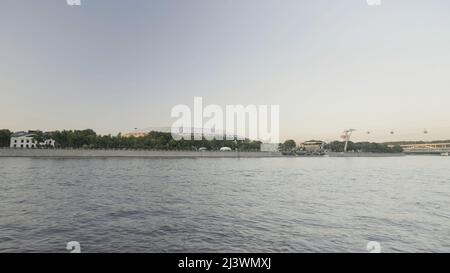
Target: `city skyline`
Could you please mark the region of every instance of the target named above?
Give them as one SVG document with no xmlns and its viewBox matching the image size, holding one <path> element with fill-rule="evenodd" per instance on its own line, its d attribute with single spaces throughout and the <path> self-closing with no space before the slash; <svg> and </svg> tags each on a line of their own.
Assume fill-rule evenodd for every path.
<svg viewBox="0 0 450 273">
<path fill-rule="evenodd" d="M 358 129 L 351 138 L 357 141 L 441 140 L 450 139 L 449 72 L 450 18 L 446 15 L 450 4 L 445 0 L 421 1 L 382 1 L 381 6 L 369 6 L 364 0 L 352 0 L 336 3 L 328 1 L 152 1 L 83 1 L 81 6 L 69 6 L 63 1 L 17 1 L 7 0 L 0 11 L 0 60 L 0 127 L 16 131 L 38 129 L 47 131 L 90 128 L 102 134 L 128 133 L 137 128 L 170 126 L 174 119 L 169 115 L 172 107 L 179 104 L 191 105 L 194 96 L 202 96 L 207 104 L 280 105 L 280 138 L 299 141 L 312 139 L 337 140 L 345 129 Z"/>
</svg>

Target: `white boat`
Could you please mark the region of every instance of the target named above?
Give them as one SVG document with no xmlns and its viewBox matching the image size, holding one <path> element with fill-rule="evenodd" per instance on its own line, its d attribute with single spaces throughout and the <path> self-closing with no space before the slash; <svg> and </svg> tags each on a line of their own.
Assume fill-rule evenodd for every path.
<svg viewBox="0 0 450 273">
<path fill-rule="evenodd" d="M 443 152 L 445 153 L 441 153 L 441 156 L 449 156 L 449 153 L 447 152 Z"/>
</svg>

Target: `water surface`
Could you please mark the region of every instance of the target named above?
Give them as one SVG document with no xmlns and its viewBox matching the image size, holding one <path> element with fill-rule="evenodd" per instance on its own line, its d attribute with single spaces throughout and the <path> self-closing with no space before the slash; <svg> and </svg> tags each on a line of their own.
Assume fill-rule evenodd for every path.
<svg viewBox="0 0 450 273">
<path fill-rule="evenodd" d="M 115 158 L 101 159 L 64 159 L 0 158 L 0 252 L 65 252 L 66 242 L 79 240 L 83 252 L 364 252 L 368 241 L 380 241 L 383 252 L 450 252 L 450 158 L 434 156 L 409 156 L 389 158 L 336 158 L 174 159 Z"/>
</svg>

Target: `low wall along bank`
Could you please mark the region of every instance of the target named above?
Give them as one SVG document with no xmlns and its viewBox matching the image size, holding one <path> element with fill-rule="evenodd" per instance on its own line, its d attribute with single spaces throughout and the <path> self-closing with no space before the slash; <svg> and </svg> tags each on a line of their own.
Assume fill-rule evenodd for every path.
<svg viewBox="0 0 450 273">
<path fill-rule="evenodd" d="M 204 151 L 200 152 L 194 151 L 166 151 L 144 150 L 95 150 L 73 149 L 18 149 L 7 148 L 3 149 L 0 149 L 0 157 L 65 157 L 69 158 L 74 157 L 188 157 L 197 158 L 206 157 L 223 158 L 246 157 L 250 158 L 267 157 L 282 157 L 281 153 L 277 152 L 239 152 L 233 151 L 229 152 L 209 151 Z"/>
</svg>

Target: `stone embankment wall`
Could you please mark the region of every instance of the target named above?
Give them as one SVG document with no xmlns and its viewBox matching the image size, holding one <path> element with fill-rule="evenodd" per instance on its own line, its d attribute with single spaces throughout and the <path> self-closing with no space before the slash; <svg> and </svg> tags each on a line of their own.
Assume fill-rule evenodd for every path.
<svg viewBox="0 0 450 273">
<path fill-rule="evenodd" d="M 78 157 L 170 157 L 177 158 L 175 157 L 188 158 L 235 158 L 237 157 L 246 158 L 281 157 L 281 153 L 275 152 L 230 152 L 208 151 L 199 152 L 193 151 L 166 151 L 144 150 L 95 150 L 73 149 L 19 149 L 5 148 L 0 150 L 0 157 L 65 157 L 69 158 Z"/>
</svg>

